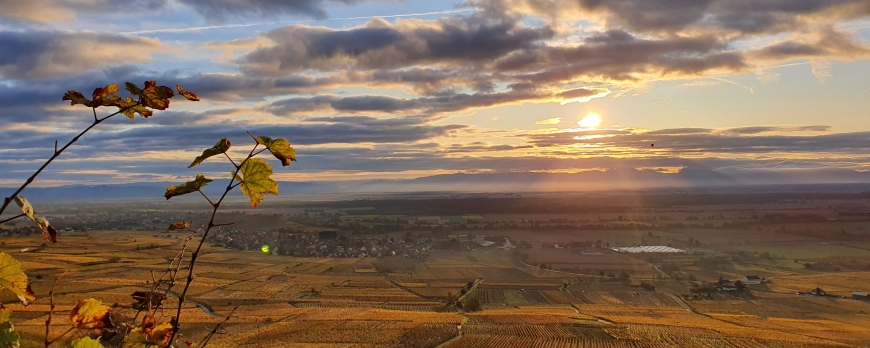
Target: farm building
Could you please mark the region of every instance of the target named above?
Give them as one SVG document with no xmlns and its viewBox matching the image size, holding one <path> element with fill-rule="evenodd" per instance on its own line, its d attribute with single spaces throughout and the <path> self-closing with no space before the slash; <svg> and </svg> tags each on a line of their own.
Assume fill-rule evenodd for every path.
<svg viewBox="0 0 870 348">
<path fill-rule="evenodd" d="M 729 282 L 730 283 L 725 283 L 720 285 L 719 287 L 720 291 L 735 291 L 738 289 L 734 284 Z"/>
<path fill-rule="evenodd" d="M 866 300 L 864 301 L 870 300 L 870 294 L 869 294 L 865 292 L 852 292 L 852 294 L 851 294 L 853 299 L 862 300 Z"/>
<path fill-rule="evenodd" d="M 827 296 L 826 291 L 818 287 L 810 291 L 810 294 L 817 296 Z"/>
<path fill-rule="evenodd" d="M 623 247 L 613 248 L 612 250 L 622 253 L 685 253 L 684 250 L 674 248 L 666 246 L 640 246 L 638 247 Z"/>
<path fill-rule="evenodd" d="M 748 285 L 759 285 L 764 281 L 759 276 L 753 275 L 749 275 L 747 276 L 746 276 L 741 280 L 743 284 Z"/>
</svg>

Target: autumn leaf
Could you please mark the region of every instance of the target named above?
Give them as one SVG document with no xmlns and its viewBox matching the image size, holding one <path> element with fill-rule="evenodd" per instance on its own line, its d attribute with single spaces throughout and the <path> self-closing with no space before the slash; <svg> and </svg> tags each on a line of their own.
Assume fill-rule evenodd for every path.
<svg viewBox="0 0 870 348">
<path fill-rule="evenodd" d="M 71 106 L 80 105 L 84 105 L 89 106 L 91 103 L 91 101 L 84 97 L 82 93 L 72 90 L 68 90 L 68 91 L 61 100 L 66 101 L 70 101 Z"/>
<path fill-rule="evenodd" d="M 28 302 L 37 299 L 31 288 L 27 278 L 21 269 L 20 263 L 7 253 L 3 252 L 0 255 L 0 288 L 6 288 L 16 294 L 19 299 L 25 306 Z"/>
<path fill-rule="evenodd" d="M 110 84 L 105 87 L 95 89 L 92 95 L 93 99 L 90 106 L 95 108 L 104 105 L 108 106 L 112 105 L 112 101 L 120 98 L 113 95 L 119 91 L 118 84 Z"/>
<path fill-rule="evenodd" d="M 4 309 L 0 309 L 0 323 L 8 321 L 11 319 L 12 311 L 13 310 L 6 308 L 2 308 Z"/>
<path fill-rule="evenodd" d="M 224 138 L 212 147 L 203 151 L 201 155 L 195 158 L 195 160 L 188 166 L 191 168 L 202 163 L 205 160 L 210 157 L 225 153 L 228 151 L 231 146 L 230 139 Z"/>
<path fill-rule="evenodd" d="M 294 148 L 290 146 L 290 142 L 283 138 L 274 139 L 264 136 L 260 136 L 256 138 L 257 143 L 266 146 L 269 151 L 278 159 L 281 161 L 283 166 L 288 166 L 291 161 L 296 161 Z"/>
<path fill-rule="evenodd" d="M 22 213 L 32 221 L 41 231 L 45 240 L 50 243 L 56 243 L 57 232 L 44 217 L 36 217 L 33 207 L 25 197 L 21 196 L 16 196 L 15 199 L 16 204 L 22 209 Z"/>
<path fill-rule="evenodd" d="M 156 292 L 148 291 L 136 291 L 130 295 L 137 303 L 140 308 L 151 308 L 148 306 L 160 306 L 163 300 L 167 299 L 167 295 Z"/>
<path fill-rule="evenodd" d="M 176 85 L 176 88 L 179 94 L 185 97 L 187 100 L 192 101 L 199 101 L 199 98 L 197 94 L 182 89 L 181 85 Z"/>
<path fill-rule="evenodd" d="M 138 96 L 142 94 L 142 89 L 139 88 L 136 84 L 129 82 L 125 82 L 125 88 L 129 93 L 133 95 Z"/>
<path fill-rule="evenodd" d="M 34 218 L 34 210 L 32 206 L 26 198 L 22 196 L 16 196 L 15 199 L 16 204 L 21 208 L 26 217 L 30 218 L 32 221 Z"/>
<path fill-rule="evenodd" d="M 71 344 L 71 348 L 106 348 L 97 340 L 93 339 L 89 337 L 85 337 L 73 340 Z"/>
<path fill-rule="evenodd" d="M 168 187 L 164 196 L 167 200 L 173 197 L 195 192 L 199 191 L 203 187 L 209 183 L 213 181 L 213 180 L 205 178 L 203 174 L 198 174 L 195 180 L 187 182 L 179 186 L 170 186 Z"/>
<path fill-rule="evenodd" d="M 144 316 L 141 327 L 142 331 L 146 333 L 151 333 L 152 331 L 156 326 L 156 320 L 152 314 L 149 313 Z"/>
<path fill-rule="evenodd" d="M 165 86 L 157 86 L 155 81 L 145 81 L 145 88 L 140 95 L 142 99 L 144 106 L 159 110 L 164 110 L 168 108 L 170 103 L 169 98 L 174 97 L 174 92 L 169 88 Z"/>
<path fill-rule="evenodd" d="M 140 116 L 146 118 L 152 116 L 153 112 L 149 109 L 143 106 L 137 101 L 129 97 L 122 99 L 116 96 L 111 100 L 108 106 L 114 106 L 119 108 L 122 114 L 133 120 L 136 113 L 140 114 Z"/>
<path fill-rule="evenodd" d="M 191 225 L 192 221 L 179 221 L 181 222 L 176 222 L 172 224 L 168 227 L 168 230 L 175 230 L 188 229 Z"/>
<path fill-rule="evenodd" d="M 15 332 L 13 324 L 9 321 L 9 317 L 11 314 L 11 310 L 3 309 L 2 311 L 5 318 L 0 324 L 0 347 L 9 348 L 20 348 L 20 333 Z"/>
<path fill-rule="evenodd" d="M 156 345 L 162 347 L 166 346 L 173 332 L 172 325 L 168 323 L 164 323 L 154 326 L 154 325 L 138 327 L 132 329 L 124 346 L 126 348 L 134 348 L 154 346 Z M 175 342 L 179 342 L 178 338 Z M 177 345 L 173 345 L 174 348 Z"/>
<path fill-rule="evenodd" d="M 261 159 L 255 158 L 250 158 L 242 164 L 239 171 L 241 175 L 233 178 L 241 182 L 240 186 L 243 194 L 249 197 L 252 207 L 256 207 L 264 198 L 264 193 L 270 193 L 278 196 L 278 186 L 276 182 L 270 178 L 273 172 L 271 166 Z"/>
<path fill-rule="evenodd" d="M 101 301 L 91 298 L 92 299 L 79 300 L 77 305 L 70 311 L 70 321 L 73 327 L 80 329 L 90 329 L 113 328 L 110 316 L 111 308 L 107 306 L 103 305 Z"/>
<path fill-rule="evenodd" d="M 56 229 L 52 226 L 50 224 L 45 218 L 41 217 L 37 217 L 33 220 L 36 225 L 41 231 L 44 238 L 47 242 L 52 244 L 57 242 L 57 233 Z"/>
</svg>

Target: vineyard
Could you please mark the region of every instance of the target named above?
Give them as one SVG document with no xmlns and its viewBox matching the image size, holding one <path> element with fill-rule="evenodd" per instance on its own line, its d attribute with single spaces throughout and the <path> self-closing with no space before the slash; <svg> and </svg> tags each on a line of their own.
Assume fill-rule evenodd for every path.
<svg viewBox="0 0 870 348">
<path fill-rule="evenodd" d="M 227 334 L 213 337 L 211 347 L 410 347 L 507 347 L 700 347 L 717 348 L 866 346 L 870 339 L 870 304 L 844 299 L 806 297 L 787 293 L 761 292 L 749 299 L 702 299 L 681 304 L 668 283 L 658 283 L 659 290 L 647 291 L 625 282 L 613 282 L 590 277 L 564 278 L 553 272 L 531 269 L 507 268 L 503 258 L 478 253 L 471 262 L 468 255 L 411 262 L 404 259 L 317 259 L 264 256 L 255 252 L 238 252 L 206 246 L 204 260 L 188 293 L 190 297 L 182 312 L 189 324 L 181 330 L 185 337 L 200 338 L 204 330 L 220 321 L 233 307 L 247 301 L 226 327 Z M 37 253 L 20 253 L 21 264 L 34 266 L 32 285 L 37 294 L 46 294 L 52 278 L 68 270 L 56 287 L 54 315 L 66 316 L 81 296 L 98 296 L 113 307 L 113 316 L 121 322 L 135 316 L 130 294 L 145 289 L 159 263 L 123 266 L 141 258 L 170 256 L 174 248 L 165 237 L 159 240 L 167 246 L 122 254 L 66 248 L 43 261 Z M 15 328 L 27 337 L 37 337 L 43 332 L 48 305 L 40 301 L 26 307 L 15 304 L 6 305 L 15 311 Z M 477 281 L 473 296 L 480 300 L 482 311 L 467 311 L 446 305 L 449 293 L 456 297 Z M 92 250 L 118 241 L 136 247 L 131 235 L 115 234 L 100 240 L 76 235 L 67 243 L 87 243 Z M 173 313 L 159 312 L 157 320 L 168 321 Z M 158 245 L 157 241 L 139 236 L 136 241 Z M 19 249 L 27 246 L 13 239 L 8 244 Z M 385 268 L 398 273 L 358 271 Z M 61 333 L 64 326 L 52 324 L 51 331 Z M 122 264 L 102 263 L 117 256 Z M 173 307 L 178 301 L 170 296 L 166 304 Z"/>
</svg>

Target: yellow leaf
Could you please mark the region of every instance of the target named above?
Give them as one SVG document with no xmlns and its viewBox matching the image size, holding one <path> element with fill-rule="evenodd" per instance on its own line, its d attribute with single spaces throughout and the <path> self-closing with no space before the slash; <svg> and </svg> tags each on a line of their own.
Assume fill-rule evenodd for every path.
<svg viewBox="0 0 870 348">
<path fill-rule="evenodd" d="M 258 144 L 265 145 L 270 152 L 278 159 L 281 161 L 283 166 L 288 166 L 290 161 L 296 161 L 295 154 L 295 150 L 286 139 L 281 138 L 277 139 L 272 139 L 265 136 L 261 136 L 256 138 Z"/>
<path fill-rule="evenodd" d="M 0 287 L 8 289 L 17 295 L 20 300 L 26 306 L 28 302 L 37 299 L 31 288 L 28 279 L 21 269 L 20 263 L 7 253 L 3 252 L 0 255 Z"/>
<path fill-rule="evenodd" d="M 241 189 L 243 194 L 249 197 L 252 207 L 256 207 L 264 198 L 264 193 L 269 193 L 278 196 L 278 186 L 276 182 L 270 178 L 273 172 L 271 166 L 261 159 L 255 158 L 251 158 L 244 162 L 239 171 L 242 177 L 236 177 L 236 180 L 241 181 Z"/>
<path fill-rule="evenodd" d="M 105 348 L 100 342 L 89 337 L 84 337 L 82 338 L 73 340 L 71 344 L 71 348 Z"/>
<path fill-rule="evenodd" d="M 91 298 L 92 299 L 79 300 L 77 306 L 73 308 L 70 314 L 70 320 L 73 327 L 81 329 L 108 328 L 113 328 L 114 326 L 111 321 L 110 316 L 111 308 L 107 306 L 103 305 L 101 301 Z"/>
</svg>

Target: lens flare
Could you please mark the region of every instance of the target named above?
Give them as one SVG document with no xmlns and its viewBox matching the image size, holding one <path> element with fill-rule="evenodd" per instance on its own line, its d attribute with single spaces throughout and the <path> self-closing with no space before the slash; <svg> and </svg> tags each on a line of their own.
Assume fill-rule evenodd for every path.
<svg viewBox="0 0 870 348">
<path fill-rule="evenodd" d="M 269 253 L 269 249 L 270 250 L 268 245 L 264 245 L 261 247 L 261 251 L 264 253 Z"/>
<path fill-rule="evenodd" d="M 602 122 L 602 118 L 598 114 L 594 113 L 588 113 L 584 118 L 577 122 L 578 125 L 583 128 L 595 128 L 599 126 Z"/>
</svg>

